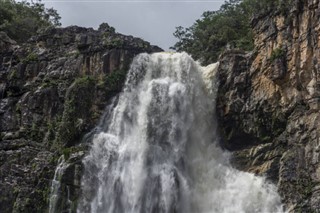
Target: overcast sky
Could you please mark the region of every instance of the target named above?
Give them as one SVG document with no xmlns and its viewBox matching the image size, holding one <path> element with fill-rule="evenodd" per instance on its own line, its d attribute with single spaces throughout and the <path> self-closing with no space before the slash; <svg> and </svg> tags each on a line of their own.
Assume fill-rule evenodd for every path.
<svg viewBox="0 0 320 213">
<path fill-rule="evenodd" d="M 157 45 L 166 50 L 176 42 L 173 34 L 176 26 L 181 26 L 188 27 L 192 25 L 196 19 L 199 19 L 204 11 L 213 10 L 217 10 L 224 1 L 222 0 L 170 0 L 111 0 L 41 0 L 48 7 L 52 7 L 56 9 L 62 18 L 61 22 L 63 26 L 76 25 L 80 26 L 97 28 L 102 22 L 106 22 L 115 28 L 117 32 L 124 34 L 142 38 L 148 41 L 152 44 Z"/>
</svg>

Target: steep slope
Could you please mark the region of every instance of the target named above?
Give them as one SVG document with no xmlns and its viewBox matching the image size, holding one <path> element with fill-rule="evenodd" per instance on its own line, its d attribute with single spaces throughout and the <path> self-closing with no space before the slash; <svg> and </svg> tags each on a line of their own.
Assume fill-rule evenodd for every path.
<svg viewBox="0 0 320 213">
<path fill-rule="evenodd" d="M 65 28 L 50 29 L 33 38 L 26 44 L 19 46 L 4 34 L 0 32 L 0 192 L 0 212 L 45 212 L 48 207 L 51 182 L 60 155 L 64 154 L 66 159 L 70 158 L 71 164 L 62 178 L 66 187 L 71 186 L 69 193 L 71 199 L 76 199 L 78 186 L 75 179 L 81 172 L 81 156 L 86 148 L 77 146 L 83 135 L 93 128 L 104 110 L 107 102 L 116 94 L 121 91 L 126 72 L 134 56 L 142 52 L 154 52 L 162 50 L 140 39 L 115 33 L 113 28 L 103 23 L 98 30 L 84 28 L 73 26 Z M 78 153 L 75 157 L 72 153 Z"/>
<path fill-rule="evenodd" d="M 254 18 L 252 24 L 255 36 L 255 49 L 253 53 L 246 54 L 240 51 L 230 51 L 221 56 L 221 64 L 219 69 L 220 83 L 218 102 L 218 111 L 220 127 L 224 139 L 223 146 L 234 152 L 234 165 L 243 170 L 265 175 L 278 184 L 280 193 L 289 209 L 296 212 L 316 212 L 320 209 L 319 160 L 320 119 L 319 109 L 320 75 L 319 69 L 320 47 L 320 5 L 319 0 L 295 0 L 287 2 L 280 8 L 273 8 L 269 11 Z"/>
</svg>

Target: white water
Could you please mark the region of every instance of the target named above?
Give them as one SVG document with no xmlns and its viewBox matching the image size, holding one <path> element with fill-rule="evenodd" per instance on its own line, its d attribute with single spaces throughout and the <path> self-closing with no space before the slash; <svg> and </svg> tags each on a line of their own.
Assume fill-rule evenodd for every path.
<svg viewBox="0 0 320 213">
<path fill-rule="evenodd" d="M 61 180 L 62 176 L 66 169 L 66 168 L 70 165 L 65 162 L 64 155 L 63 155 L 59 158 L 58 163 L 58 165 L 55 171 L 54 177 L 52 181 L 51 188 L 49 207 L 49 213 L 55 213 L 58 211 L 59 207 L 59 198 L 61 198 Z M 71 201 L 69 199 L 69 190 L 67 193 L 67 204 L 71 205 Z M 70 208 L 67 212 L 71 212 Z"/>
<path fill-rule="evenodd" d="M 251 174 L 235 170 L 229 165 L 229 154 L 219 147 L 216 129 L 215 108 L 215 103 L 217 84 L 215 76 L 218 64 L 214 64 L 204 68 L 193 61 L 191 57 L 184 53 L 156 53 L 151 55 L 141 54 L 135 58 L 129 71 L 124 91 L 120 96 L 118 102 L 110 117 L 107 125 L 102 127 L 105 131 L 99 133 L 94 136 L 90 152 L 84 160 L 85 172 L 82 181 L 83 196 L 79 203 L 78 212 L 108 212 L 112 213 L 133 212 L 160 212 L 221 213 L 282 212 L 281 202 L 274 185 L 266 183 L 265 179 Z"/>
</svg>

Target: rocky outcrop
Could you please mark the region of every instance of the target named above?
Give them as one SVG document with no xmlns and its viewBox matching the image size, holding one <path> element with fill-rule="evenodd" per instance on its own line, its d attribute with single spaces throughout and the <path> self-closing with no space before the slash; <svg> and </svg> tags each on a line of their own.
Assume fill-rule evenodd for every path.
<svg viewBox="0 0 320 213">
<path fill-rule="evenodd" d="M 219 69 L 220 79 L 220 89 L 217 107 L 221 132 L 224 139 L 223 146 L 232 151 L 234 165 L 243 170 L 265 175 L 274 182 L 278 184 L 279 190 L 288 209 L 293 212 L 317 212 L 320 208 L 320 169 L 319 156 L 320 126 L 320 73 L 319 69 L 320 47 L 320 0 L 296 0 L 292 1 L 282 1 L 279 7 L 253 18 L 252 23 L 255 36 L 255 52 L 246 54 L 239 51 L 229 51 L 222 55 Z"/>
<path fill-rule="evenodd" d="M 82 171 L 81 160 L 87 148 L 86 139 L 92 137 L 88 132 L 94 127 L 111 98 L 121 91 L 126 72 L 133 57 L 140 52 L 153 52 L 162 50 L 140 39 L 116 33 L 112 27 L 102 24 L 98 30 L 76 27 L 50 29 L 31 39 L 29 43 L 20 46 L 0 31 L 0 212 L 47 212 L 49 205 L 51 182 L 61 154 L 65 160 L 62 174 L 55 174 L 61 184 L 57 189 L 61 196 L 57 201 L 59 207 L 55 210 L 61 212 L 68 210 L 74 211 L 80 191 L 80 179 Z M 320 165 L 319 160 L 320 146 L 320 80 L 319 62 L 320 54 L 320 0 L 281 0 L 278 8 L 270 8 L 252 19 L 252 24 L 255 36 L 255 51 L 248 53 L 233 50 L 225 52 L 220 58 L 219 77 L 220 82 L 217 106 L 220 129 L 223 140 L 221 145 L 233 153 L 233 164 L 239 169 L 266 176 L 277 185 L 284 202 L 291 212 L 317 212 L 320 208 Z"/>
<path fill-rule="evenodd" d="M 68 189 L 73 202 L 75 201 L 79 186 L 76 180 L 81 172 L 81 157 L 86 148 L 85 144 L 79 145 L 82 137 L 94 127 L 108 102 L 113 96 L 121 91 L 126 72 L 134 56 L 139 53 L 161 51 L 161 49 L 146 42 L 141 39 L 116 33 L 113 28 L 103 23 L 98 30 L 73 26 L 65 28 L 55 28 L 49 29 L 34 37 L 26 44 L 19 46 L 1 31 L 0 34 L 0 192 L 0 212 L 47 212 L 51 183 L 59 157 L 63 154 L 69 166 L 62 178 L 62 191 Z M 60 204 L 65 204 L 63 199 Z"/>
</svg>

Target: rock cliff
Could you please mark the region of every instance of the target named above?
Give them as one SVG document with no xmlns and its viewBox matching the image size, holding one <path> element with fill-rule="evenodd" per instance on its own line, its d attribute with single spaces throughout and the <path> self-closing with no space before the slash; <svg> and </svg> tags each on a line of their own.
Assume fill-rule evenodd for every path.
<svg viewBox="0 0 320 213">
<path fill-rule="evenodd" d="M 142 52 L 154 52 L 162 50 L 140 39 L 115 33 L 113 28 L 103 23 L 98 30 L 76 27 L 49 29 L 20 46 L 0 31 L 0 212 L 47 212 L 49 205 L 50 187 L 59 158 L 62 154 L 66 161 L 64 171 L 58 178 L 61 182 L 58 212 L 74 210 L 79 193 L 79 180 L 82 170 L 81 160 L 86 150 L 86 143 L 79 143 L 91 135 L 86 135 L 97 123 L 107 104 L 121 89 L 129 64 L 135 55 Z M 255 36 L 255 50 L 249 53 L 237 50 L 228 51 L 220 56 L 219 79 L 220 83 L 217 104 L 218 116 L 223 147 L 233 152 L 233 164 L 239 169 L 266 176 L 279 187 L 279 191 L 288 209 L 293 212 L 317 212 L 320 208 L 320 165 L 319 161 L 320 143 L 320 73 L 319 69 L 320 47 L 320 0 L 281 0 L 282 4 L 276 8 L 269 8 L 251 20 Z"/>
<path fill-rule="evenodd" d="M 221 132 L 224 139 L 223 146 L 233 152 L 233 164 L 240 169 L 258 174 L 265 175 L 278 185 L 280 193 L 289 210 L 293 212 L 318 212 L 320 208 L 320 166 L 319 162 L 320 118 L 320 66 L 320 0 L 293 0 L 291 1 L 282 1 L 279 7 L 270 9 L 253 18 L 252 25 L 255 36 L 255 51 L 248 53 L 237 51 L 225 52 L 221 57 L 221 62 L 219 70 L 220 78 L 220 84 L 218 102 L 218 113 Z"/>
<path fill-rule="evenodd" d="M 68 193 L 68 198 L 72 203 L 78 196 L 81 167 L 81 157 L 86 149 L 85 144 L 79 145 L 84 135 L 95 126 L 109 100 L 121 90 L 125 77 L 126 72 L 134 56 L 142 52 L 149 52 L 162 51 L 161 49 L 146 42 L 141 39 L 116 33 L 113 28 L 103 23 L 98 30 L 84 28 L 73 26 L 65 28 L 49 29 L 34 37 L 28 43 L 19 46 L 5 34 L 0 32 L 0 193 L 0 212 L 46 212 L 49 204 L 50 187 L 59 158 L 62 153 L 69 164 L 61 178 L 62 186 L 60 190 L 62 194 Z M 59 201 L 61 212 L 72 207 L 68 206 L 65 198 Z"/>
</svg>

